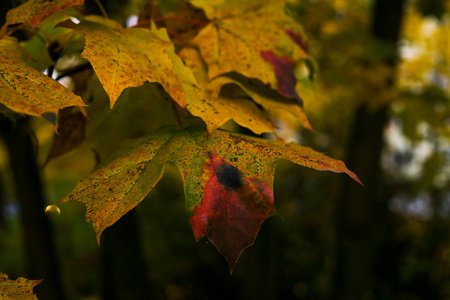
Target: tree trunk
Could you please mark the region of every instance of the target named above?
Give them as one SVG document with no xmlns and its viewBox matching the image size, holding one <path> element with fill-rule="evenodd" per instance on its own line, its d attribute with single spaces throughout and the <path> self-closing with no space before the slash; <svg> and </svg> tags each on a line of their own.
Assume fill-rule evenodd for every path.
<svg viewBox="0 0 450 300">
<path fill-rule="evenodd" d="M 103 299 L 107 300 L 150 299 L 152 290 L 148 279 L 146 264 L 143 258 L 138 232 L 138 227 L 135 209 L 126 214 L 112 226 L 104 231 L 101 240 L 101 245 L 103 284 Z"/>
<path fill-rule="evenodd" d="M 381 151 L 383 147 L 383 132 L 388 120 L 388 105 L 379 105 L 377 110 L 371 108 L 364 102 L 355 112 L 353 129 L 348 146 L 346 162 L 348 167 L 357 174 L 366 186 L 362 187 L 352 181 L 345 179 L 342 184 L 342 192 L 338 200 L 335 215 L 337 244 L 336 255 L 336 268 L 334 280 L 334 289 L 335 299 L 357 300 L 374 298 L 376 285 L 379 281 L 374 273 L 375 264 L 384 238 L 389 234 L 390 214 L 387 207 L 387 195 L 380 163 Z M 403 12 L 404 0 L 376 0 L 373 15 L 373 36 L 380 41 L 388 52 L 384 62 L 393 68 L 387 79 L 386 88 L 392 88 L 395 77 L 395 70 L 397 54 L 397 47 Z"/>
<path fill-rule="evenodd" d="M 27 273 L 25 276 L 31 279 L 43 279 L 45 280 L 34 289 L 40 299 L 65 299 L 60 277 L 60 272 L 54 244 L 51 225 L 44 212 L 45 206 L 40 178 L 39 170 L 36 164 L 31 132 L 27 118 L 18 118 L 15 123 L 9 119 L 0 119 L 0 133 L 5 143 L 9 153 L 11 169 L 12 169 L 15 186 L 15 195 L 20 206 L 21 218 L 25 251 L 27 262 Z"/>
</svg>

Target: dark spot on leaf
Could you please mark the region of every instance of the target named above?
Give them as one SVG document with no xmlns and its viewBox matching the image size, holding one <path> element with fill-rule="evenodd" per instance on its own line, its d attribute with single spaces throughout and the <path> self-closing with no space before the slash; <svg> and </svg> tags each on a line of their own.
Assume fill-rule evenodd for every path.
<svg viewBox="0 0 450 300">
<path fill-rule="evenodd" d="M 230 188 L 236 189 L 242 186 L 242 173 L 235 167 L 231 165 L 227 164 L 221 164 L 216 170 L 216 174 L 219 182 L 224 186 Z"/>
</svg>

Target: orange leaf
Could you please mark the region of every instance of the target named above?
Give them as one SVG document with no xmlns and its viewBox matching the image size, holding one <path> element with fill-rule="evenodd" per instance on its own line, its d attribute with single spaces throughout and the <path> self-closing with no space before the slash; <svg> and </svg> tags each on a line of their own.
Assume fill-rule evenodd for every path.
<svg viewBox="0 0 450 300">
<path fill-rule="evenodd" d="M 51 15 L 61 10 L 70 6 L 78 5 L 82 5 L 84 2 L 84 0 L 56 0 L 52 1 L 42 0 L 30 0 L 30 1 L 8 11 L 6 17 L 6 21 L 1 30 L 3 34 L 2 35 L 6 32 L 8 26 L 14 24 L 18 24 L 27 22 L 33 28 L 44 20 Z"/>
</svg>

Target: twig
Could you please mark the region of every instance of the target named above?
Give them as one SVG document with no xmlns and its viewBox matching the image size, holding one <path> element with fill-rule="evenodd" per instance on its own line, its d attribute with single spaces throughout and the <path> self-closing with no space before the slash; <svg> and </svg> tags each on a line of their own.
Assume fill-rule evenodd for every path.
<svg viewBox="0 0 450 300">
<path fill-rule="evenodd" d="M 57 76 L 55 80 L 57 81 L 63 78 L 63 77 L 70 76 L 76 73 L 80 72 L 89 68 L 91 68 L 91 64 L 90 63 L 86 63 L 74 67 L 70 69 Z"/>
<path fill-rule="evenodd" d="M 167 32 L 171 35 L 173 36 L 181 42 L 186 48 L 190 48 L 191 47 L 189 43 L 182 38 L 179 34 L 172 30 L 166 28 Z"/>
<path fill-rule="evenodd" d="M 95 0 L 96 3 L 100 10 L 102 14 L 105 19 L 109 19 L 108 15 L 107 15 L 106 11 L 100 1 L 101 0 Z"/>
</svg>

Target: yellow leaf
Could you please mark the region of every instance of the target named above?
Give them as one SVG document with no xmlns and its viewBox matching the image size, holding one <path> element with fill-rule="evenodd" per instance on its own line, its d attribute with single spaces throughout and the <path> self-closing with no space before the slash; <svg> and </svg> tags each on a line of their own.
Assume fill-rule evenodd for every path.
<svg viewBox="0 0 450 300">
<path fill-rule="evenodd" d="M 7 38 L 0 40 L 0 102 L 15 111 L 36 116 L 42 116 L 48 113 L 57 113 L 59 109 L 70 106 L 86 106 L 81 98 L 68 90 L 56 81 L 41 73 L 26 64 L 25 60 L 27 53 L 15 40 Z"/>
<path fill-rule="evenodd" d="M 193 49 L 183 49 L 180 55 L 185 58 L 186 64 L 193 70 L 199 86 L 184 85 L 186 93 L 186 107 L 193 115 L 201 118 L 207 125 L 208 132 L 212 132 L 232 118 L 238 124 L 251 130 L 257 134 L 261 134 L 265 132 L 271 132 L 275 133 L 275 128 L 265 112 L 259 109 L 256 104 L 249 99 L 241 98 L 228 98 L 220 96 L 218 92 L 213 92 L 219 90 L 223 82 L 216 81 L 210 82 L 208 79 L 206 68 L 198 52 Z"/>
<path fill-rule="evenodd" d="M 187 66 L 187 68 L 180 58 L 175 52 L 173 46 L 167 51 L 172 60 L 174 67 L 183 83 L 183 88 L 185 95 L 186 107 L 192 115 L 199 117 L 206 123 L 208 132 L 211 132 L 223 125 L 228 121 L 232 119 L 241 126 L 248 128 L 257 134 L 268 132 L 275 132 L 273 124 L 268 118 L 265 112 L 261 111 L 250 99 L 235 99 L 219 97 L 219 93 L 214 94 L 211 92 L 220 89 L 217 84 L 221 85 L 220 81 L 212 83 L 208 78 L 207 70 L 197 50 L 185 48 L 180 52 L 180 56 L 184 58 Z M 157 29 L 152 23 L 152 30 L 163 40 L 170 41 L 165 29 Z"/>
<path fill-rule="evenodd" d="M 93 18 L 89 18 L 77 25 L 69 21 L 64 22 L 59 25 L 74 29 L 84 34 L 85 38 L 85 47 L 82 54 L 92 65 L 110 100 L 111 109 L 125 88 L 141 86 L 146 81 L 160 83 L 171 96 L 182 108 L 186 105 L 181 81 L 174 68 L 173 62 L 169 56 L 168 52 L 172 44 L 159 38 L 155 33 L 147 29 L 141 28 L 123 28 L 117 23 L 111 20 L 107 23 L 92 22 Z"/>
<path fill-rule="evenodd" d="M 233 84 L 237 86 L 241 89 L 258 104 L 262 106 L 267 112 L 271 120 L 275 120 L 280 116 L 285 116 L 288 114 L 303 125 L 306 129 L 313 131 L 313 130 L 303 110 L 299 105 L 298 102 L 293 99 L 289 99 L 280 95 L 272 90 L 268 89 L 267 87 L 256 80 L 247 78 L 236 73 L 218 77 L 213 80 L 215 89 L 212 95 L 218 95 L 221 86 L 228 84 Z"/>
<path fill-rule="evenodd" d="M 193 41 L 199 48 L 204 59 L 208 65 L 209 77 L 213 78 L 222 74 L 235 71 L 249 78 L 256 78 L 281 92 L 279 78 L 275 75 L 276 67 L 268 61 L 263 54 L 268 52 L 282 59 L 287 58 L 294 63 L 300 59 L 308 57 L 306 47 L 302 46 L 301 38 L 302 30 L 299 24 L 285 14 L 282 1 L 253 1 L 245 5 L 246 1 L 233 1 L 229 2 L 221 1 L 192 1 L 193 5 L 203 8 L 212 22 L 202 30 Z"/>
</svg>

